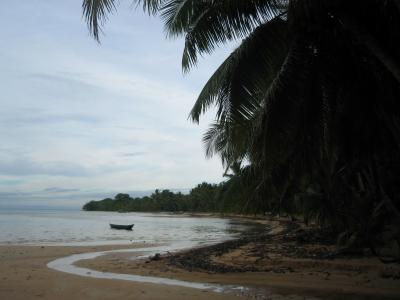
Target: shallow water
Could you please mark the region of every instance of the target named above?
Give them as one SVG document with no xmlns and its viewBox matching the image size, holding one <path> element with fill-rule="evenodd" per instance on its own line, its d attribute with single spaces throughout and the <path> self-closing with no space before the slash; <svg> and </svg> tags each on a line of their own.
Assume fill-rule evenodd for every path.
<svg viewBox="0 0 400 300">
<path fill-rule="evenodd" d="M 199 241 L 187 242 L 174 242 L 167 245 L 152 247 L 147 247 L 132 249 L 125 249 L 86 253 L 77 254 L 57 259 L 48 263 L 47 266 L 52 269 L 63 272 L 80 276 L 103 279 L 109 279 L 129 281 L 135 282 L 168 285 L 212 291 L 217 292 L 241 294 L 241 295 L 250 294 L 254 295 L 257 290 L 242 286 L 226 285 L 203 283 L 185 281 L 159 277 L 128 274 L 123 274 L 107 272 L 103 272 L 77 266 L 73 264 L 80 260 L 91 259 L 111 253 L 132 253 L 132 259 L 141 259 L 159 253 L 163 254 L 167 252 L 173 252 L 194 247 L 199 246 Z M 212 244 L 212 242 L 208 242 L 207 244 Z M 141 255 L 134 255 L 139 253 Z"/>
<path fill-rule="evenodd" d="M 200 244 L 221 241 L 233 238 L 252 226 L 248 224 L 227 219 L 203 217 L 191 217 L 178 215 L 143 213 L 90 212 L 80 211 L 45 210 L 31 211 L 1 210 L 0 215 L 0 244 L 21 244 L 84 245 L 127 244 L 146 242 L 153 243 L 194 242 Z M 110 229 L 109 223 L 124 224 L 135 224 L 133 231 L 117 230 Z"/>
<path fill-rule="evenodd" d="M 171 285 L 175 285 L 200 289 L 211 289 L 217 291 L 221 290 L 219 286 L 199 283 L 195 283 L 150 276 L 144 276 L 128 274 L 121 274 L 97 271 L 86 268 L 75 266 L 74 263 L 80 260 L 87 259 L 92 259 L 110 253 L 122 253 L 122 252 L 135 254 L 136 253 L 141 253 L 142 255 L 134 257 L 137 259 L 158 253 L 163 253 L 169 251 L 174 251 L 197 245 L 193 242 L 191 243 L 186 243 L 179 245 L 179 243 L 175 243 L 163 246 L 155 247 L 150 247 L 134 249 L 127 249 L 96 252 L 77 254 L 62 258 L 52 261 L 47 265 L 49 268 L 68 273 L 87 277 L 107 279 L 114 279 L 132 281 L 138 282 L 151 283 Z"/>
<path fill-rule="evenodd" d="M 127 252 L 132 253 L 132 259 L 138 259 L 159 253 L 172 252 L 203 245 L 208 245 L 237 237 L 242 233 L 252 228 L 254 224 L 236 220 L 205 217 L 191 217 L 183 215 L 144 213 L 87 212 L 83 211 L 42 210 L 34 211 L 4 211 L 0 212 L 0 244 L 55 245 L 99 245 L 112 244 L 155 243 L 161 245 L 156 247 L 147 247 L 77 254 L 57 259 L 48 263 L 49 268 L 63 272 L 88 277 L 170 285 L 221 292 L 247 293 L 252 290 L 245 287 L 191 282 L 158 277 L 102 272 L 80 267 L 73 264 L 80 260 L 93 258 L 113 252 Z M 109 227 L 109 223 L 124 224 L 135 224 L 133 231 L 114 230 Z"/>
</svg>

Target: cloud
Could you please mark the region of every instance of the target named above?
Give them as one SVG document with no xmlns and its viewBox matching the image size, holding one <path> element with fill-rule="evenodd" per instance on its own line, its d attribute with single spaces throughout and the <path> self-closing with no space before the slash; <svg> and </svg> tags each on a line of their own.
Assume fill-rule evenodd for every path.
<svg viewBox="0 0 400 300">
<path fill-rule="evenodd" d="M 80 89 L 98 89 L 99 87 L 86 82 L 82 79 L 85 75 L 83 73 L 63 72 L 59 72 L 55 73 L 29 73 L 26 77 L 29 79 L 37 80 L 48 83 L 53 84 L 65 85 L 69 87 L 73 86 Z"/>
<path fill-rule="evenodd" d="M 137 152 L 123 153 L 120 154 L 121 157 L 132 157 L 141 156 L 146 154 L 146 152 L 140 151 Z"/>
<path fill-rule="evenodd" d="M 81 165 L 69 162 L 58 161 L 48 162 L 38 162 L 27 159 L 22 158 L 11 161 L 0 161 L 0 175 L 15 176 L 45 175 L 54 176 L 78 177 L 87 176 L 93 173 L 87 168 Z"/>
<path fill-rule="evenodd" d="M 98 124 L 102 122 L 101 118 L 97 116 L 87 114 L 66 112 L 67 113 L 60 113 L 48 112 L 41 110 L 26 108 L 28 109 L 19 109 L 11 114 L 9 112 L 1 115 L 0 124 L 10 126 L 32 126 L 36 125 L 38 126 L 59 124 L 68 123 L 80 123 L 85 124 L 94 125 Z"/>
<path fill-rule="evenodd" d="M 0 134 L 3 138 L 0 153 L 0 192 L 11 192 L 0 196 L 23 200 L 75 202 L 112 196 L 111 191 L 120 192 L 156 188 L 189 188 L 202 181 L 218 182 L 223 172 L 218 159 L 205 161 L 201 139 L 205 126 L 211 118 L 203 118 L 201 126 L 196 126 L 187 121 L 187 116 L 201 87 L 223 59 L 205 60 L 188 76 L 182 77 L 180 64 L 183 40 L 165 41 L 161 21 L 138 12 L 134 17 L 132 10 L 121 8 L 118 14 L 111 16 L 100 47 L 88 34 L 87 29 L 81 19 L 81 8 L 79 0 L 55 2 L 44 0 L 36 0 L 32 3 L 11 2 L 0 13 L 0 34 L 7 42 L 0 49 L 0 80 L 2 84 L 2 108 L 0 112 Z M 23 17 L 24 23 L 18 22 Z"/>
<path fill-rule="evenodd" d="M 74 192 L 78 192 L 81 190 L 77 188 L 66 188 L 54 187 L 50 187 L 45 189 L 44 188 L 43 192 L 60 193 Z"/>
<path fill-rule="evenodd" d="M 9 186 L 19 185 L 25 182 L 23 179 L 2 179 L 4 178 L 0 179 L 0 185 Z"/>
</svg>

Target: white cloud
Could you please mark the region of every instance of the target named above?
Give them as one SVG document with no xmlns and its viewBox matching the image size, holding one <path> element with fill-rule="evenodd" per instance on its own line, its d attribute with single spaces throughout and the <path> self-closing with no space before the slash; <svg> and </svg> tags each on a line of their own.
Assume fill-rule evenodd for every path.
<svg viewBox="0 0 400 300">
<path fill-rule="evenodd" d="M 150 190 L 156 188 L 189 188 L 202 181 L 217 182 L 221 180 L 222 169 L 218 159 L 205 160 L 201 137 L 212 115 L 206 116 L 200 127 L 187 121 L 188 114 L 201 87 L 228 51 L 221 51 L 213 58 L 202 61 L 199 69 L 184 77 L 181 72 L 180 63 L 183 40 L 166 41 L 160 21 L 122 7 L 120 12 L 112 17 L 104 29 L 106 33 L 100 46 L 89 37 L 86 26 L 81 19 L 81 0 L 61 1 L 34 0 L 27 2 L 11 1 L 0 13 L 0 32 L 3 42 L 0 52 L 0 79 L 2 86 L 0 121 L 0 133 L 3 145 L 0 149 L 0 192 L 4 195 L 11 192 L 14 200 L 34 195 L 39 202 L 41 193 L 46 193 L 48 201 L 54 195 L 66 194 L 60 199 L 67 202 L 68 194 L 75 199 L 89 191 L 108 193 L 114 191 Z"/>
</svg>

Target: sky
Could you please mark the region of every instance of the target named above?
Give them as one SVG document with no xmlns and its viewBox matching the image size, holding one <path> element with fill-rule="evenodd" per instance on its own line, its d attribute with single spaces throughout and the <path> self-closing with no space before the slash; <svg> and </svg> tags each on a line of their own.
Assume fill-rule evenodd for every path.
<svg viewBox="0 0 400 300">
<path fill-rule="evenodd" d="M 212 111 L 204 116 L 199 126 L 188 121 L 188 115 L 203 85 L 217 67 L 233 49 L 228 45 L 199 61 L 199 66 L 186 75 L 182 73 L 180 61 L 184 43 L 182 39 L 167 39 L 160 18 L 152 17 L 133 7 L 129 1 L 122 1 L 118 12 L 111 15 L 104 27 L 100 45 L 92 38 L 82 17 L 81 0 L 31 0 L 27 1 L 7 1 L 0 11 L 0 90 L 0 206 L 41 205 L 79 206 L 91 199 L 100 199 L 121 192 L 142 195 L 156 188 L 182 189 L 186 190 L 203 181 L 216 183 L 221 181 L 223 170 L 219 158 L 205 159 L 201 137 L 213 117 Z"/>
</svg>

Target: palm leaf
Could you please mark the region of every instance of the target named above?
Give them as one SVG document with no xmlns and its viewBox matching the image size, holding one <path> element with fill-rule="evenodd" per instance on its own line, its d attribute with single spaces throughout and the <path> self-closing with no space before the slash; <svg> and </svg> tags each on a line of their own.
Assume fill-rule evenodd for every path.
<svg viewBox="0 0 400 300">
<path fill-rule="evenodd" d="M 225 120 L 229 122 L 240 122 L 251 119 L 260 106 L 260 102 L 273 79 L 283 60 L 287 46 L 287 31 L 286 22 L 278 17 L 273 20 L 260 26 L 248 37 L 241 44 L 221 65 L 210 78 L 202 90 L 190 113 L 189 118 L 194 122 L 199 122 L 200 115 L 207 111 L 213 105 L 217 105 L 217 120 Z"/>
<path fill-rule="evenodd" d="M 211 157 L 215 154 L 218 154 L 221 158 L 223 164 L 227 169 L 239 161 L 243 161 L 246 157 L 248 153 L 248 146 L 250 137 L 249 133 L 251 130 L 251 122 L 248 122 L 246 125 L 242 124 L 238 125 L 215 122 L 211 124 L 209 128 L 203 136 L 203 144 L 204 142 L 207 157 Z"/>
<path fill-rule="evenodd" d="M 321 128 L 316 129 L 314 125 L 319 123 L 320 115 L 315 109 L 313 101 L 317 101 L 318 96 L 313 94 L 315 89 L 314 82 L 311 71 L 313 67 L 311 61 L 312 53 L 304 41 L 298 41 L 291 46 L 283 63 L 279 71 L 273 81 L 269 86 L 262 104 L 263 106 L 263 112 L 255 127 L 255 137 L 251 146 L 253 162 L 261 163 L 265 169 L 270 171 L 281 164 L 287 162 L 292 159 L 294 155 L 301 160 L 302 155 L 310 157 L 308 153 L 310 149 L 317 141 L 313 140 L 315 131 Z"/>
<path fill-rule="evenodd" d="M 210 53 L 214 50 L 216 46 L 227 41 L 245 37 L 251 33 L 256 28 L 267 21 L 272 19 L 282 12 L 286 6 L 282 4 L 288 1 L 278 0 L 249 0 L 245 1 L 239 0 L 200 1 L 192 0 L 176 0 L 167 2 L 161 9 L 161 14 L 164 20 L 167 33 L 172 36 L 185 34 L 185 46 L 182 59 L 182 66 L 184 71 L 188 71 L 190 67 L 196 64 L 198 54 Z"/>
<path fill-rule="evenodd" d="M 164 25 L 168 35 L 173 36 L 177 36 L 185 33 L 185 31 L 189 26 L 195 10 L 199 7 L 204 6 L 203 1 L 189 0 L 171 0 L 162 7 L 161 12 L 161 16 L 164 20 Z"/>
<path fill-rule="evenodd" d="M 116 0 L 84 0 L 82 4 L 83 14 L 85 18 L 89 28 L 90 32 L 97 41 L 99 41 L 99 34 L 102 26 L 107 19 L 108 14 L 114 12 L 116 8 Z"/>
<path fill-rule="evenodd" d="M 107 20 L 109 14 L 115 12 L 117 4 L 120 2 L 116 0 L 83 0 L 82 7 L 83 11 L 83 15 L 88 25 L 90 32 L 97 41 L 100 41 L 100 36 L 101 28 Z M 132 1 L 138 5 L 142 4 L 144 10 L 150 13 L 155 14 L 159 8 L 165 0 L 136 0 Z"/>
</svg>

